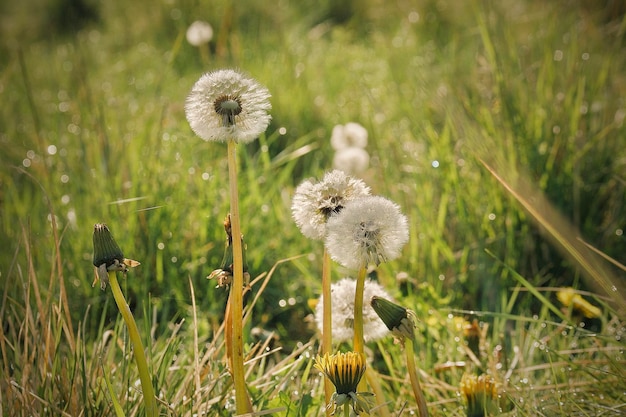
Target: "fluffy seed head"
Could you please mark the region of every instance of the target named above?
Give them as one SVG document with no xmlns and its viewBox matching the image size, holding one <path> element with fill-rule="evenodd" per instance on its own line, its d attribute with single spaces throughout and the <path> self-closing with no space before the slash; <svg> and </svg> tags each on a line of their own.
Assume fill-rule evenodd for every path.
<svg viewBox="0 0 626 417">
<path fill-rule="evenodd" d="M 332 339 L 336 342 L 352 340 L 354 333 L 354 303 L 356 287 L 356 281 L 350 278 L 345 278 L 331 285 L 332 325 Z M 388 328 L 374 310 L 368 301 L 374 296 L 378 296 L 384 298 L 390 298 L 389 294 L 385 291 L 383 287 L 374 281 L 366 280 L 364 286 L 363 325 L 364 340 L 367 342 L 379 339 L 386 336 L 389 332 Z M 323 326 L 323 306 L 324 300 L 321 296 L 316 306 L 315 318 L 318 329 L 322 332 Z"/>
<path fill-rule="evenodd" d="M 237 142 L 248 143 L 254 140 L 267 129 L 271 118 L 268 112 L 271 108 L 269 91 L 254 80 L 245 76 L 236 70 L 226 69 L 204 74 L 194 85 L 186 101 L 185 108 L 187 119 L 193 131 L 203 140 L 223 142 L 233 140 Z"/>
<path fill-rule="evenodd" d="M 366 196 L 347 203 L 341 212 L 329 219 L 326 228 L 326 235 L 325 244 L 331 258 L 348 268 L 355 269 L 372 264 L 376 265 L 395 259 L 400 255 L 402 247 L 408 240 L 408 223 L 406 218 L 400 211 L 399 206 L 389 200 L 379 196 Z"/>
<path fill-rule="evenodd" d="M 326 223 L 330 217 L 340 212 L 349 201 L 369 195 L 370 189 L 363 181 L 353 178 L 338 170 L 334 170 L 325 174 L 322 181 L 315 183 L 307 179 L 297 187 L 292 202 L 292 214 L 295 222 L 305 236 L 312 239 L 320 240 L 324 238 L 326 231 Z"/>
</svg>

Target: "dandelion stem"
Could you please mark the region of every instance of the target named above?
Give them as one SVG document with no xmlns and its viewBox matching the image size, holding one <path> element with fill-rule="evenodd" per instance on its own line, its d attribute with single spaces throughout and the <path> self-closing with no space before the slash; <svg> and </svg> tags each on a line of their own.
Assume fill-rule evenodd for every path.
<svg viewBox="0 0 626 417">
<path fill-rule="evenodd" d="M 332 307 L 331 284 L 331 259 L 329 254 L 325 247 L 323 255 L 322 278 L 323 319 L 322 336 L 322 355 L 327 354 L 325 353 L 331 354 L 332 348 Z M 324 377 L 325 402 L 326 404 L 330 403 L 332 399 L 332 395 L 334 391 L 333 386 L 330 380 Z M 326 413 L 329 417 L 331 414 L 331 410 L 327 408 Z"/>
<path fill-rule="evenodd" d="M 415 359 L 414 347 L 412 339 L 408 338 L 405 338 L 405 351 L 407 359 L 407 366 L 414 396 L 415 397 L 418 409 L 418 417 L 428 417 L 428 411 L 426 401 L 422 390 L 419 381 Z"/>
<path fill-rule="evenodd" d="M 228 158 L 230 193 L 230 207 L 233 253 L 233 280 L 231 292 L 232 347 L 232 372 L 235 389 L 236 411 L 238 415 L 252 412 L 250 400 L 248 396 L 245 379 L 243 355 L 243 254 L 238 199 L 236 153 L 236 143 L 232 139 L 228 141 Z"/>
<path fill-rule="evenodd" d="M 363 316 L 363 308 L 364 286 L 366 271 L 366 266 L 364 265 L 359 268 L 356 283 L 354 309 L 354 338 L 353 343 L 355 352 L 362 354 L 364 354 Z M 366 385 L 365 379 L 361 379 L 358 388 L 359 391 L 365 391 Z"/>
<path fill-rule="evenodd" d="M 133 352 L 138 370 L 143 393 L 144 404 L 146 417 L 156 417 L 158 413 L 156 400 L 142 342 L 133 316 L 121 290 L 114 271 L 109 271 L 108 274 L 110 284 L 115 301 L 128 329 L 130 338 L 133 348 Z"/>
</svg>

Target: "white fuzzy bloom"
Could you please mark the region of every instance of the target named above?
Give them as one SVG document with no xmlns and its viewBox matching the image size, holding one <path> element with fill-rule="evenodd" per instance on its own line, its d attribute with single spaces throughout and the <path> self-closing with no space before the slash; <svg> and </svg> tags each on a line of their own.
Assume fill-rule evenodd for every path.
<svg viewBox="0 0 626 417">
<path fill-rule="evenodd" d="M 194 21 L 188 28 L 186 32 L 186 38 L 189 43 L 190 44 L 197 47 L 203 45 L 207 43 L 212 39 L 213 35 L 213 29 L 211 25 L 207 22 L 203 21 Z"/>
<path fill-rule="evenodd" d="M 331 258 L 348 268 L 355 269 L 372 264 L 377 265 L 397 258 L 400 254 L 403 246 L 409 239 L 407 218 L 400 211 L 400 207 L 388 199 L 378 196 L 367 196 L 348 202 L 338 214 L 329 218 L 326 228 L 326 235 L 325 244 Z"/>
<path fill-rule="evenodd" d="M 195 84 L 185 103 L 185 110 L 187 119 L 193 131 L 201 138 L 207 141 L 226 142 L 231 139 L 237 142 L 248 143 L 255 139 L 266 130 L 272 117 L 268 113 L 271 108 L 269 91 L 254 80 L 246 77 L 238 71 L 227 69 L 204 74 Z"/>
<path fill-rule="evenodd" d="M 332 325 L 332 337 L 333 341 L 338 342 L 352 340 L 354 333 L 353 327 L 354 319 L 354 305 L 356 286 L 356 280 L 349 278 L 344 278 L 339 281 L 331 285 Z M 389 334 L 389 330 L 371 306 L 369 301 L 374 296 L 385 298 L 390 297 L 381 285 L 371 280 L 366 280 L 364 284 L 363 325 L 364 341 L 368 342 L 382 338 Z M 321 296 L 316 306 L 315 318 L 318 329 L 322 332 L 323 326 L 323 306 L 324 300 Z"/>
<path fill-rule="evenodd" d="M 369 195 L 370 189 L 363 181 L 346 175 L 343 171 L 334 170 L 325 174 L 322 181 L 315 183 L 307 179 L 297 187 L 292 202 L 292 215 L 297 225 L 305 236 L 312 239 L 322 240 L 326 233 L 326 224 L 329 218 L 342 210 L 345 204 L 349 201 Z"/>
<path fill-rule="evenodd" d="M 370 156 L 365 149 L 353 147 L 337 150 L 333 159 L 333 167 L 352 175 L 357 175 L 363 172 L 368 168 Z"/>
<path fill-rule="evenodd" d="M 351 147 L 364 148 L 367 146 L 368 138 L 368 132 L 363 126 L 357 123 L 351 122 L 344 125 L 336 125 L 333 129 L 330 141 L 334 150 L 339 150 Z"/>
</svg>

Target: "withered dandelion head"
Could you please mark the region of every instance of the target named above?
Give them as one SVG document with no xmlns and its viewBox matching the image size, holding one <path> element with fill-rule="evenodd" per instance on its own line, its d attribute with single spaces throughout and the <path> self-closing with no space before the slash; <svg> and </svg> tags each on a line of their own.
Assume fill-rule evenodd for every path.
<svg viewBox="0 0 626 417">
<path fill-rule="evenodd" d="M 248 143 L 254 140 L 267 129 L 271 118 L 268 112 L 271 108 L 269 91 L 254 80 L 245 76 L 239 72 L 231 69 L 224 69 L 205 74 L 196 82 L 187 98 L 185 105 L 186 117 L 193 131 L 201 138 L 207 141 L 225 142 L 232 139 L 236 142 Z"/>
<path fill-rule="evenodd" d="M 400 211 L 399 206 L 389 200 L 379 196 L 367 196 L 348 202 L 341 212 L 329 219 L 326 228 L 327 233 L 325 241 L 326 247 L 332 259 L 338 262 L 347 268 L 356 269 L 372 264 L 377 265 L 397 258 L 400 254 L 403 246 L 409 239 L 407 218 Z"/>
<path fill-rule="evenodd" d="M 306 180 L 296 188 L 292 202 L 292 214 L 295 222 L 305 236 L 312 239 L 320 240 L 325 237 L 327 220 L 332 216 L 340 212 L 349 201 L 369 195 L 370 189 L 363 181 L 349 176 L 341 170 L 334 170 L 326 173 L 321 181 L 317 182 Z"/>
<path fill-rule="evenodd" d="M 371 404 L 368 397 L 373 394 L 357 392 L 357 387 L 365 372 L 366 368 L 365 358 L 363 354 L 355 352 L 349 352 L 345 353 L 327 354 L 316 358 L 314 366 L 326 376 L 331 382 L 335 386 L 336 390 L 328 407 L 335 409 L 349 402 L 357 416 L 363 412 L 370 412 Z"/>
</svg>

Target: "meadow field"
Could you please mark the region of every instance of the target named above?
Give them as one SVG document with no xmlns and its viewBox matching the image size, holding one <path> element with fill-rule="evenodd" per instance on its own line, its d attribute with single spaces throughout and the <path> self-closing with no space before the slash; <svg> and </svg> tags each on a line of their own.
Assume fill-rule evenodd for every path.
<svg viewBox="0 0 626 417">
<path fill-rule="evenodd" d="M 230 209 L 227 146 L 196 137 L 185 116 L 185 102 L 195 82 L 206 72 L 232 67 L 257 81 L 271 93 L 271 123 L 255 142 L 237 145 L 240 213 L 250 285 L 244 296 L 245 377 L 254 415 L 325 416 L 324 377 L 313 365 L 322 345 L 314 314 L 321 290 L 324 243 L 304 237 L 292 217 L 293 192 L 305 179 L 319 180 L 332 169 L 336 151 L 330 141 L 335 126 L 358 122 L 367 132 L 367 168 L 353 175 L 399 206 L 408 223 L 408 241 L 397 258 L 368 269 L 368 279 L 379 284 L 397 303 L 416 312 L 414 354 L 430 416 L 625 416 L 626 408 L 626 7 L 619 1 L 457 0 L 189 1 L 25 0 L 0 4 L 0 369 L 0 416 L 145 416 L 144 401 L 127 328 L 109 291 L 94 284 L 93 243 L 94 223 L 106 223 L 126 256 L 142 263 L 118 278 L 141 335 L 161 416 L 234 416 L 235 394 L 226 356 L 224 316 L 229 289 L 206 277 L 221 266 L 226 238 L 223 222 Z M 378 383 L 373 416 L 420 415 L 409 381 L 404 346 L 389 335 L 365 344 L 367 365 Z M 209 22 L 214 33 L 207 45 L 191 46 L 185 33 L 196 20 Z M 467 376 L 486 376 L 493 384 L 485 391 L 467 393 Z M 331 281 L 354 276 L 354 272 L 334 263 Z M 488 404 L 477 413 L 467 401 L 475 394 Z M 350 342 L 335 342 L 335 351 L 351 351 Z"/>
</svg>

